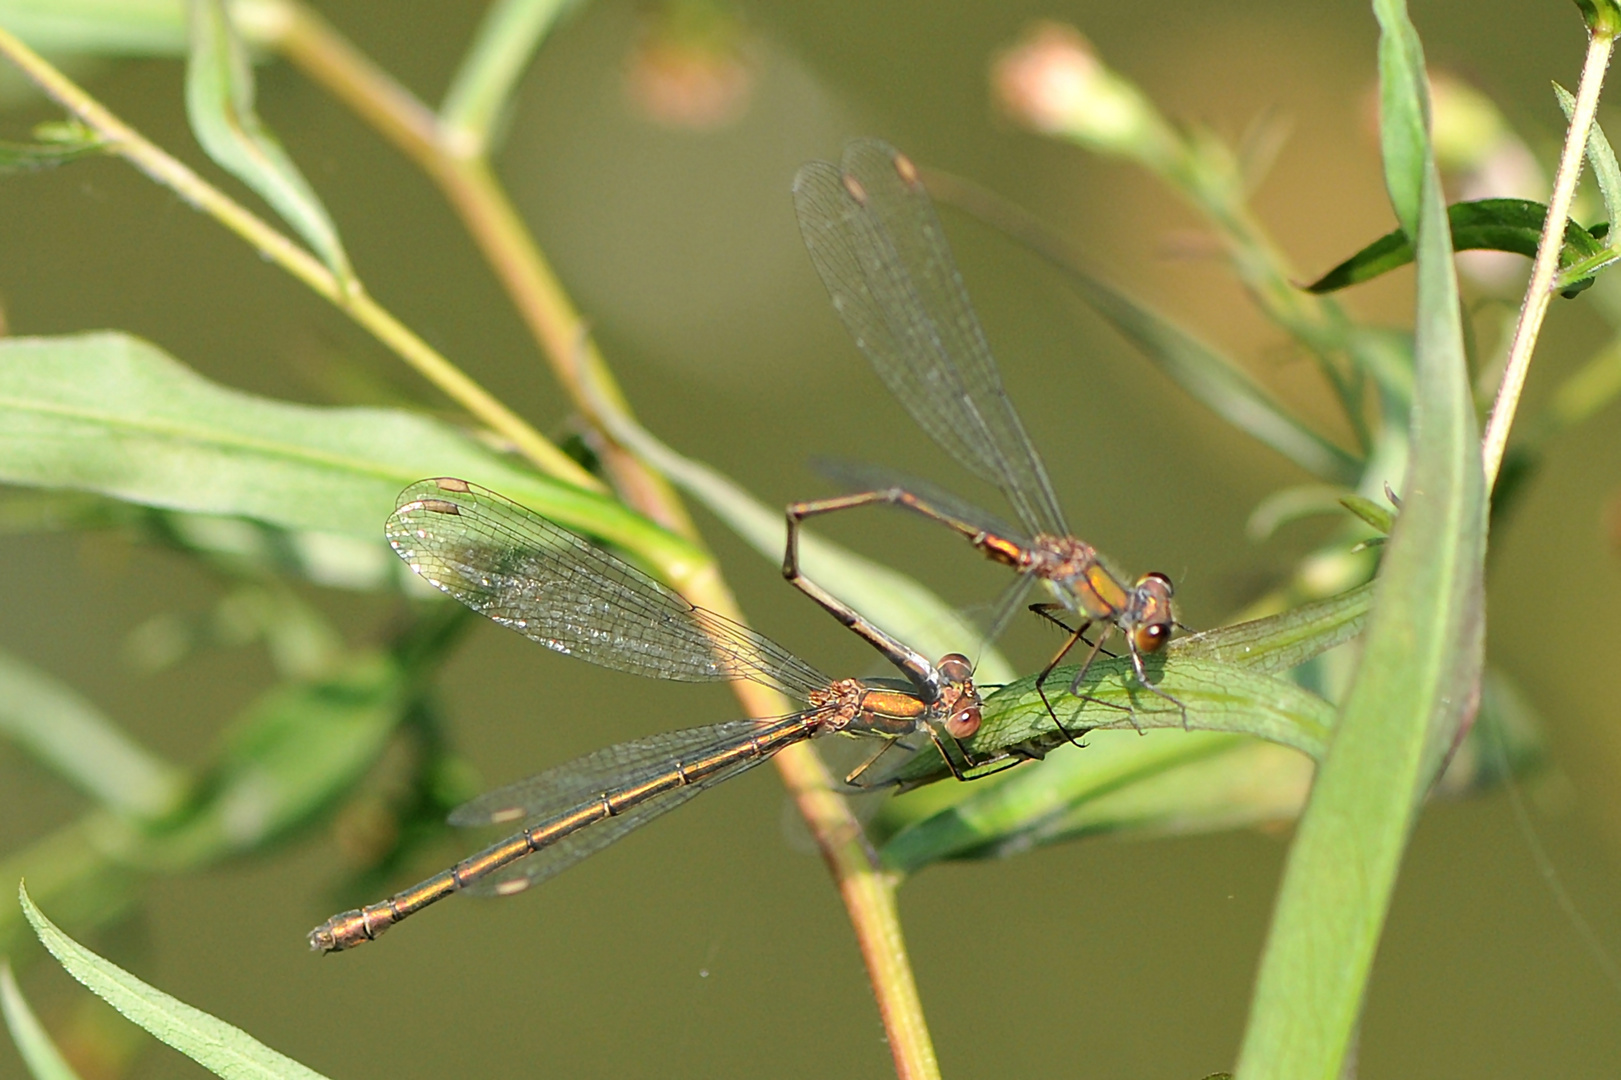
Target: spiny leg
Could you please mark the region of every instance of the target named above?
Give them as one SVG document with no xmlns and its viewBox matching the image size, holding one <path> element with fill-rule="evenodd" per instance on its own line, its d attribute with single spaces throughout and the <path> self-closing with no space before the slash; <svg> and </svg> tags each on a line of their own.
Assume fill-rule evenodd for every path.
<svg viewBox="0 0 1621 1080">
<path fill-rule="evenodd" d="M 1079 690 L 1080 683 L 1091 664 L 1100 652 L 1112 658 L 1112 654 L 1101 648 L 1106 637 L 1100 637 L 1095 644 L 1083 636 L 1094 620 L 1084 620 L 1074 629 L 1053 613 L 1061 609 L 1057 604 L 1031 604 L 1029 610 L 1065 630 L 1069 636 L 1064 645 L 1039 674 L 1036 681 L 1037 692 L 1057 729 L 1075 747 L 1084 745 L 1070 732 L 1059 718 L 1045 690 L 1045 683 L 1055 669 L 1078 642 L 1085 642 L 1090 648 L 1073 681 L 1069 692 L 1083 701 L 1090 701 L 1112 708 L 1130 710 L 1090 695 L 1080 695 Z"/>
</svg>

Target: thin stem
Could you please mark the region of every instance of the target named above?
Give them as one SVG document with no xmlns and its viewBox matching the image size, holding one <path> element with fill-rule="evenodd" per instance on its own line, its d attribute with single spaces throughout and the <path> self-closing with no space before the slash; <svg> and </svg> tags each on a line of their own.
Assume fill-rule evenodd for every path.
<svg viewBox="0 0 1621 1080">
<path fill-rule="evenodd" d="M 594 398 L 628 414 L 626 401 L 553 271 L 481 154 L 469 152 L 469 141 L 448 127 L 306 7 L 291 1 L 284 6 L 289 17 L 273 42 L 287 58 L 391 140 L 435 181 L 474 238 L 570 396 L 589 415 Z M 806 745 L 781 751 L 773 760 L 833 873 L 867 967 L 899 1076 L 908 1080 L 930 1080 L 940 1075 L 896 909 L 894 877 L 880 872 L 860 824 L 814 752 Z M 602 457 L 622 495 L 636 508 L 676 532 L 696 540 L 696 531 L 674 489 L 630 452 L 610 442 Z M 693 602 L 742 623 L 743 616 L 712 560 L 700 563 L 658 565 L 659 572 Z M 782 715 L 790 706 L 778 693 L 739 682 L 734 690 L 750 716 Z"/>
<path fill-rule="evenodd" d="M 1614 34 L 1597 28 L 1591 34 L 1578 90 L 1526 295 L 1513 336 L 1503 377 L 1483 440 L 1483 461 L 1488 489 L 1495 483 L 1540 330 L 1553 296 L 1564 229 L 1579 179 L 1588 135 L 1593 122 L 1604 77 L 1614 45 Z"/>
<path fill-rule="evenodd" d="M 596 385 L 618 406 L 627 406 L 603 358 L 589 339 L 587 327 L 483 157 L 466 153 L 470 144 L 463 133 L 447 128 L 429 109 L 361 53 L 312 10 L 291 0 L 280 6 L 280 18 L 268 23 L 264 40 L 368 122 L 422 168 L 439 187 L 479 247 L 576 407 L 588 412 L 580 385 L 582 365 L 591 368 Z M 602 453 L 605 466 L 624 499 L 640 512 L 671 530 L 696 541 L 696 530 L 674 489 L 621 448 L 609 444 Z"/>
<path fill-rule="evenodd" d="M 602 489 L 598 481 L 363 292 L 357 284 L 346 288 L 321 261 L 128 126 L 10 33 L 0 27 L 0 50 L 49 96 L 107 142 L 109 151 L 126 159 L 153 179 L 252 244 L 264 257 L 277 264 L 346 313 L 394 351 L 445 394 L 506 439 L 538 467 L 557 478 L 594 490 Z"/>
</svg>

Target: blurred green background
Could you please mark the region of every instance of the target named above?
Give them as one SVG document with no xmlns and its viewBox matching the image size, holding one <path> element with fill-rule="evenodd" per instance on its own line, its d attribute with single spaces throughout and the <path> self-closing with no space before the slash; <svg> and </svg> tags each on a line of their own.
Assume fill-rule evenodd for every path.
<svg viewBox="0 0 1621 1080">
<path fill-rule="evenodd" d="M 555 32 L 522 86 L 499 167 L 649 430 L 777 504 L 828 490 L 804 464 L 818 454 L 878 460 L 935 478 L 993 505 L 894 407 L 834 317 L 798 238 L 787 188 L 797 165 L 867 133 L 1018 200 L 1083 245 L 1106 277 L 1223 346 L 1308 417 L 1329 416 L 1314 372 L 1251 307 L 1176 198 L 1137 170 L 1027 135 L 996 115 L 985 86 L 988 61 L 1037 17 L 1070 21 L 1171 116 L 1200 120 L 1236 139 L 1261 115 L 1290 133 L 1254 205 L 1306 277 L 1392 227 L 1371 131 L 1375 25 L 1363 5 L 748 3 L 749 99 L 734 123 L 702 132 L 655 123 L 631 92 L 646 11 L 600 0 Z M 842 908 L 770 771 L 760 769 L 526 896 L 498 903 L 458 898 L 355 954 L 315 959 L 302 935 L 336 908 L 348 864 L 326 832 L 307 834 L 266 858 L 153 882 L 136 918 L 91 943 L 147 980 L 336 1078 L 449 1074 L 886 1076 L 891 1063 Z M 1283 835 L 1065 844 L 1005 861 L 932 867 L 900 893 L 909 945 L 946 1075 L 1196 1077 L 1231 1064 L 1285 848 Z M 1130 570 L 1170 573 L 1189 626 L 1217 626 L 1326 533 L 1303 525 L 1256 545 L 1243 526 L 1258 498 L 1303 476 L 1192 403 L 1085 311 L 1048 267 L 983 227 L 946 209 L 947 230 L 1010 387 L 1077 531 Z M 117 161 L 4 179 L 0 305 L 14 335 L 116 327 L 148 338 L 214 380 L 272 397 L 313 402 L 436 398 L 361 331 L 217 226 Z M 1428 810 L 1404 870 L 1370 992 L 1360 1058 L 1366 1076 L 1612 1076 L 1621 1057 L 1621 994 L 1545 882 L 1507 794 Z M 1607 660 L 1621 654 L 1620 431 L 1610 412 L 1557 443 L 1512 518 L 1492 539 L 1490 662 L 1515 678 L 1546 719 L 1553 769 L 1525 791 L 1537 839 L 1609 954 L 1621 953 L 1621 734 Z M 567 406 L 490 274 L 426 180 L 356 120 L 284 64 L 260 69 L 259 108 L 325 199 L 372 294 L 544 431 L 563 431 Z M 157 675 L 127 662 L 129 633 L 158 612 L 204 613 L 222 586 L 185 559 L 115 538 L 3 537 L 1 646 L 77 687 L 157 752 L 186 765 L 273 676 L 259 649 L 211 650 Z M 614 741 L 736 714 L 724 688 L 675 687 L 594 670 L 480 623 L 441 682 L 453 743 L 495 785 Z M 1414 8 L 1430 61 L 1481 85 L 1549 158 L 1561 125 L 1548 80 L 1574 85 L 1584 37 L 1575 6 L 1452 3 Z M 422 97 L 437 101 L 479 16 L 479 4 L 330 2 L 322 13 Z M 780 583 L 777 570 L 700 513 L 700 521 L 753 622 L 833 674 L 876 672 L 870 652 Z M 907 569 L 965 607 L 990 601 L 1005 579 L 947 535 L 899 516 L 870 514 L 828 524 L 828 533 Z M 180 109 L 181 65 L 143 60 L 81 72 L 89 90 L 169 151 L 203 166 Z M 81 798 L 0 743 L 0 850 L 10 851 L 77 816 Z M 1531 377 L 1530 402 L 1607 340 L 1607 327 L 1580 302 L 1557 304 Z M 397 612 L 391 600 L 305 591 L 358 642 L 382 637 Z M 1352 310 L 1396 325 L 1406 321 L 1412 277 L 1407 270 L 1348 295 Z M 71 1025 L 77 991 L 41 964 L 26 983 L 47 1020 Z M 1056 640 L 1036 625 L 1018 625 L 1006 645 L 1023 669 L 1038 667 Z M 396 885 L 439 869 L 467 846 L 453 836 L 419 853 Z M 135 1077 L 199 1071 L 157 1048 L 133 1065 Z M 56 114 L 34 102 L 8 114 L 12 135 Z M 0 1078 L 23 1075 L 10 1047 L 0 1049 Z"/>
</svg>

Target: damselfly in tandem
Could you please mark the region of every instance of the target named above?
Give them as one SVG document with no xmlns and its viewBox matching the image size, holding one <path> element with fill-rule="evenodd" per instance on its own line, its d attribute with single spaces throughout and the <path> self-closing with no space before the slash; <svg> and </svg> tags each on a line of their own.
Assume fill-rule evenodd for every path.
<svg viewBox="0 0 1621 1080">
<path fill-rule="evenodd" d="M 888 747 L 913 735 L 931 739 L 957 778 L 968 778 L 987 762 L 973 762 L 955 741 L 971 736 L 980 725 L 980 701 L 967 657 L 949 653 L 935 666 L 833 602 L 831 609 L 880 648 L 906 674 L 906 681 L 829 679 L 772 640 L 721 615 L 693 605 L 674 590 L 572 532 L 493 492 L 456 478 L 421 480 L 404 491 L 385 531 L 396 552 L 425 580 L 479 613 L 554 650 L 610 668 L 681 682 L 749 680 L 780 690 L 809 707 L 774 719 L 733 721 L 620 743 L 484 795 L 454 811 L 451 822 L 462 827 L 525 821 L 524 830 L 383 901 L 334 916 L 308 935 L 312 949 L 333 953 L 373 939 L 395 923 L 458 890 L 487 895 L 510 895 L 548 879 L 705 790 L 757 766 L 788 745 L 829 734 L 872 736 Z M 846 780 L 857 785 L 874 756 Z"/>
<path fill-rule="evenodd" d="M 1106 624 L 1069 687 L 1076 694 L 1110 627 L 1120 630 L 1138 683 L 1187 714 L 1181 702 L 1150 683 L 1142 658 L 1163 648 L 1173 632 L 1172 583 L 1163 573 L 1148 573 L 1129 585 L 1106 566 L 1092 546 L 1071 535 L 1044 466 L 1011 403 L 929 197 L 912 162 L 884 142 L 868 139 L 850 143 L 840 165 L 815 161 L 800 168 L 792 188 L 804 242 L 841 319 L 886 386 L 926 432 L 964 466 L 1002 490 L 1024 528 L 1016 529 L 940 490 L 914 482 L 888 483 L 876 472 L 853 471 L 858 484 L 873 490 L 790 505 L 783 575 L 805 590 L 797 552 L 799 522 L 816 515 L 874 504 L 897 505 L 949 526 L 989 557 L 1045 584 L 1061 606 L 1079 619 L 1065 645 L 1044 670 L 1036 686 L 1052 712 L 1042 684 L 1093 623 Z M 998 607 L 990 632 L 998 632 L 1024 593 L 1020 585 Z M 1054 604 L 1034 607 L 1053 619 Z"/>
</svg>

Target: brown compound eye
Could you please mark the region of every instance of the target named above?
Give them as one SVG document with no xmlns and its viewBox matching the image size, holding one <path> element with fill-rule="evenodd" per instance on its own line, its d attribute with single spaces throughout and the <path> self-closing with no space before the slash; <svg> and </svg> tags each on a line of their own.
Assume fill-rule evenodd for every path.
<svg viewBox="0 0 1621 1080">
<path fill-rule="evenodd" d="M 972 662 L 965 656 L 959 653 L 952 653 L 942 657 L 937 666 L 937 670 L 945 682 L 957 684 L 970 682 L 973 674 Z"/>
<path fill-rule="evenodd" d="M 956 739 L 965 739 L 971 737 L 979 730 L 982 720 L 981 707 L 976 703 L 958 711 L 944 722 L 945 731 Z"/>
<path fill-rule="evenodd" d="M 1152 654 L 1164 647 L 1171 637 L 1171 628 L 1169 624 L 1154 624 L 1138 627 L 1132 634 L 1133 645 L 1139 654 Z"/>
<path fill-rule="evenodd" d="M 1138 579 L 1134 587 L 1136 626 L 1131 632 L 1131 644 L 1140 655 L 1158 652 L 1170 639 L 1174 622 L 1171 600 L 1175 587 L 1166 575 L 1153 571 Z"/>
</svg>

